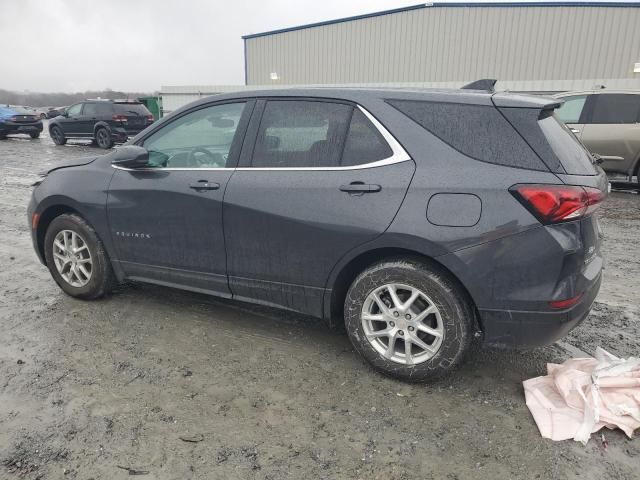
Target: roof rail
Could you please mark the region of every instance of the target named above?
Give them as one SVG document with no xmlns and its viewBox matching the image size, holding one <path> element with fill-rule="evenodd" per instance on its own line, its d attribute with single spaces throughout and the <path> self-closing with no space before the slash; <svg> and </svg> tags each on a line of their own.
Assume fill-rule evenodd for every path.
<svg viewBox="0 0 640 480">
<path fill-rule="evenodd" d="M 495 85 L 498 79 L 480 79 L 465 85 L 461 87 L 461 89 L 478 90 L 482 90 L 493 93 L 495 92 Z"/>
</svg>

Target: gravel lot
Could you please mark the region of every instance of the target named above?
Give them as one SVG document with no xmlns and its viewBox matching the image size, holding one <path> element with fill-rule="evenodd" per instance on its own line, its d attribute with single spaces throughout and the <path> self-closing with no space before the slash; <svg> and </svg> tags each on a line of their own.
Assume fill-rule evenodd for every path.
<svg viewBox="0 0 640 480">
<path fill-rule="evenodd" d="M 56 147 L 45 134 L 41 139 L 11 138 L 0 142 L 0 357 L 0 479 L 123 479 L 137 473 L 148 479 L 290 479 L 310 478 L 413 479 L 544 478 L 625 479 L 640 478 L 640 442 L 607 430 L 608 450 L 595 436 L 586 447 L 571 441 L 557 443 L 542 439 L 525 405 L 521 381 L 544 373 L 546 363 L 560 361 L 601 346 L 620 356 L 638 355 L 640 324 L 640 196 L 634 193 L 612 193 L 600 214 L 606 237 L 607 266 L 603 287 L 591 316 L 566 339 L 550 347 L 527 352 L 483 351 L 476 348 L 452 376 L 432 385 L 409 385 L 377 375 L 354 353 L 345 335 L 305 316 L 148 285 L 126 285 L 104 301 L 84 302 L 69 298 L 58 289 L 32 250 L 25 212 L 35 174 L 45 166 L 70 157 L 100 153 L 88 145 Z"/>
</svg>

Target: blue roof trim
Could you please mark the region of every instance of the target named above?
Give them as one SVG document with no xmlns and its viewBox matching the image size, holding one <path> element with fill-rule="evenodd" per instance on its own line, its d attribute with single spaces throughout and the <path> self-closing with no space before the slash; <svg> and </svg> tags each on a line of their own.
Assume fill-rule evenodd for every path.
<svg viewBox="0 0 640 480">
<path fill-rule="evenodd" d="M 586 1 L 575 2 L 567 1 L 553 2 L 555 1 L 542 1 L 540 2 L 531 1 L 527 2 L 456 2 L 444 3 L 422 4 L 382 11 L 314 23 L 246 35 L 240 37 L 244 40 L 265 36 L 311 28 L 347 22 L 421 9 L 430 8 L 455 7 L 533 7 L 537 6 L 550 7 L 631 7 L 640 8 L 640 2 L 608 2 Z"/>
</svg>

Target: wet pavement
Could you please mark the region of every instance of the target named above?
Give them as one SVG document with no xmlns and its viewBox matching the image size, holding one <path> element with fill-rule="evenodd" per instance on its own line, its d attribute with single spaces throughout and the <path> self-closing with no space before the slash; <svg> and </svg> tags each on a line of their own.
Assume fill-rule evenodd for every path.
<svg viewBox="0 0 640 480">
<path fill-rule="evenodd" d="M 598 345 L 620 356 L 638 355 L 640 324 L 640 195 L 614 192 L 600 212 L 607 262 L 603 286 L 591 316 L 564 340 L 550 347 L 524 352 L 473 349 L 461 367 L 445 379 L 430 385 L 411 385 L 385 378 L 371 370 L 353 350 L 344 334 L 310 318 L 277 310 L 142 284 L 125 285 L 104 301 L 77 301 L 62 293 L 33 253 L 25 211 L 36 172 L 65 159 L 103 152 L 86 144 L 56 147 L 45 134 L 40 139 L 12 138 L 0 142 L 0 435 L 0 479 L 124 479 L 135 473 L 149 479 L 301 479 L 413 479 L 546 478 L 625 479 L 640 478 L 640 442 L 607 430 L 608 450 L 595 435 L 586 447 L 570 441 L 556 443 L 541 438 L 526 407 L 521 381 L 544 373 L 546 363 L 562 361 L 581 352 L 592 353 Z"/>
</svg>

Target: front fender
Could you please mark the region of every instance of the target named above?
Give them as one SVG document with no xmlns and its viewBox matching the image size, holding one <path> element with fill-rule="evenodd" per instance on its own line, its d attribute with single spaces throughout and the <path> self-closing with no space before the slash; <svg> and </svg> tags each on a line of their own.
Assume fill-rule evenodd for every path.
<svg viewBox="0 0 640 480">
<path fill-rule="evenodd" d="M 106 209 L 109 184 L 115 171 L 108 162 L 96 162 L 88 164 L 52 171 L 41 184 L 34 189 L 30 208 L 30 212 L 38 214 L 40 219 L 37 226 L 37 231 L 33 232 L 34 237 L 34 243 L 38 243 L 38 236 L 41 240 L 44 234 L 43 230 L 51 219 L 51 214 L 57 212 L 72 211 L 76 212 L 86 220 L 93 228 L 101 240 L 110 258 L 116 260 L 116 256 L 108 221 Z M 117 264 L 113 268 L 117 270 Z"/>
</svg>

